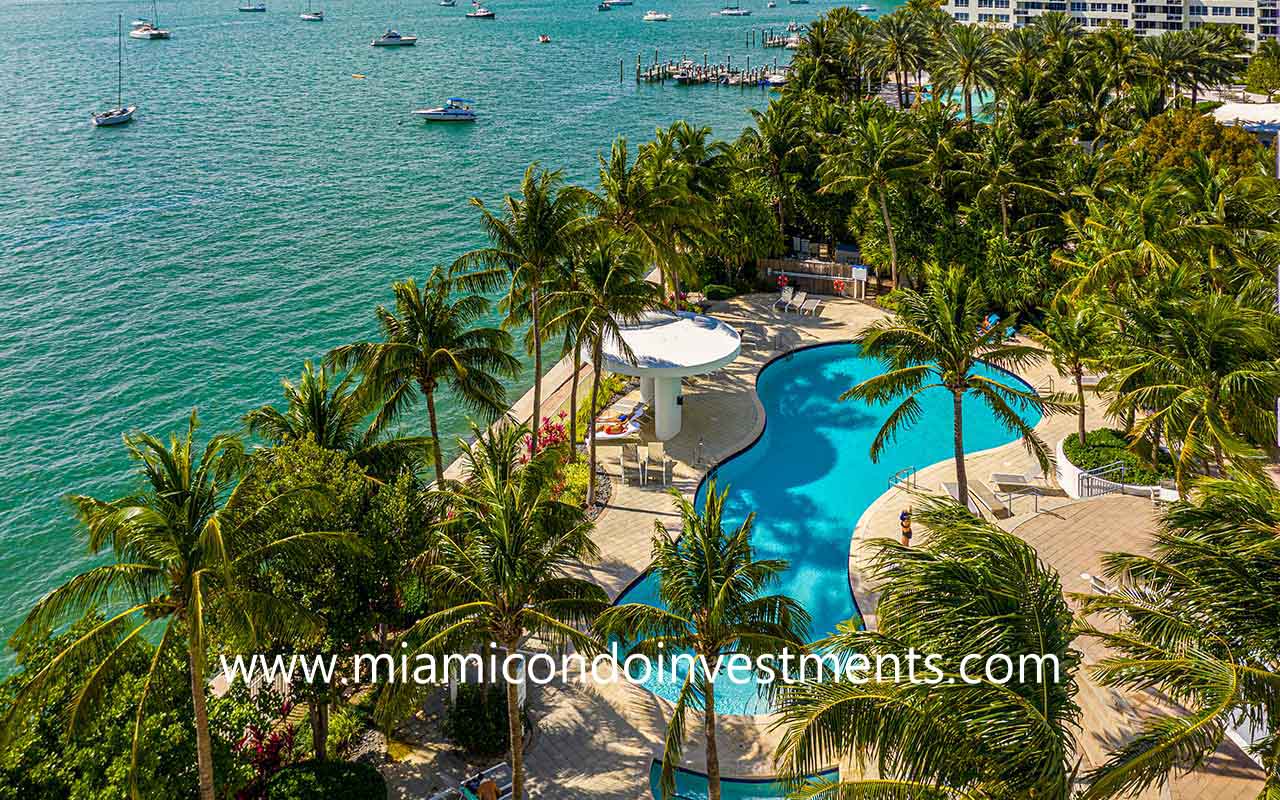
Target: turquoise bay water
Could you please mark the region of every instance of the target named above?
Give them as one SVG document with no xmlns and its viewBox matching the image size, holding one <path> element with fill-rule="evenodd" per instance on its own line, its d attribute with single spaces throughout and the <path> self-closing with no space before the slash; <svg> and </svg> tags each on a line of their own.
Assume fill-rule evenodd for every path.
<svg viewBox="0 0 1280 800">
<path fill-rule="evenodd" d="M 721 779 L 722 800 L 781 800 L 789 796 L 785 787 L 772 781 L 757 781 Z M 681 769 L 676 772 L 676 788 L 674 800 L 705 800 L 708 796 L 707 779 L 705 775 Z M 661 763 L 654 761 L 650 771 L 650 786 L 653 798 L 660 800 L 661 796 L 659 789 L 661 773 Z M 838 776 L 838 772 L 834 770 L 821 776 L 834 781 Z"/>
<path fill-rule="evenodd" d="M 278 381 L 335 345 L 373 333 L 372 307 L 389 299 L 390 281 L 417 275 L 482 243 L 469 196 L 493 202 L 512 189 L 531 160 L 564 169 L 569 180 L 595 183 L 596 155 L 621 133 L 637 143 L 682 117 L 732 139 L 750 122 L 747 109 L 768 103 L 760 89 L 636 85 L 630 76 L 637 54 L 744 61 L 788 57 L 785 51 L 747 48 L 749 30 L 811 19 L 829 4 L 766 9 L 763 0 L 751 0 L 754 17 L 711 17 L 718 0 L 655 0 L 598 14 L 594 0 L 495 0 L 496 21 L 468 21 L 466 0 L 454 8 L 376 0 L 312 0 L 328 15 L 322 24 L 298 20 L 305 3 L 270 0 L 267 14 L 236 13 L 237 0 L 159 3 L 159 22 L 174 32 L 171 41 L 125 41 L 125 99 L 140 106 L 136 123 L 117 129 L 91 129 L 88 114 L 115 104 L 116 18 L 151 17 L 148 2 L 0 2 L 0 95 L 6 98 L 7 124 L 0 129 L 0 253 L 0 638 L 6 638 L 33 600 L 87 565 L 60 497 L 69 492 L 109 495 L 131 486 L 119 436 L 128 429 L 168 432 L 197 405 L 209 431 L 235 425 L 244 410 L 279 399 Z M 427 127 L 408 113 L 452 95 L 476 99 L 483 120 L 474 126 Z M 368 42 L 390 24 L 421 37 L 415 49 L 371 48 Z M 443 431 L 449 439 L 467 430 L 462 412 L 445 401 Z M 639 17 L 650 7 L 673 13 L 669 23 L 642 23 Z M 512 385 L 514 399 L 530 384 L 528 370 Z M 405 426 L 419 432 L 426 424 L 414 417 Z M 620 58 L 628 77 L 618 82 Z"/>
<path fill-rule="evenodd" d="M 905 467 L 922 468 L 953 455 L 951 395 L 943 390 L 931 390 L 921 395 L 922 419 L 887 447 L 877 464 L 870 461 L 869 447 L 892 407 L 838 401 L 840 393 L 883 370 L 879 361 L 862 356 L 854 344 L 834 344 L 799 351 L 772 363 L 761 374 L 756 387 L 766 415 L 766 428 L 757 442 L 744 452 L 720 465 L 716 472 L 719 492 L 730 488 L 724 519 L 726 530 L 738 526 L 752 510 L 756 512 L 752 541 L 757 558 L 781 558 L 791 562 L 775 590 L 794 598 L 812 615 L 811 638 L 816 639 L 835 631 L 837 624 L 857 616 L 848 581 L 848 550 L 853 529 L 864 511 L 887 489 L 889 478 Z M 1012 441 L 1017 435 L 1002 426 L 980 402 L 966 396 L 963 408 L 966 452 L 975 452 Z M 716 683 L 717 711 L 734 714 L 766 714 L 766 701 L 757 694 L 755 684 L 734 683 L 722 674 Z M 657 576 L 648 574 L 618 600 L 659 605 Z M 648 688 L 673 701 L 685 675 L 679 670 L 680 681 L 650 679 Z M 700 508 L 709 484 L 703 483 L 696 498 Z M 871 532 L 877 536 L 897 537 L 896 529 Z M 988 368 L 984 373 L 1009 379 L 1007 375 Z M 1032 412 L 1027 420 L 1034 425 L 1040 418 Z"/>
</svg>

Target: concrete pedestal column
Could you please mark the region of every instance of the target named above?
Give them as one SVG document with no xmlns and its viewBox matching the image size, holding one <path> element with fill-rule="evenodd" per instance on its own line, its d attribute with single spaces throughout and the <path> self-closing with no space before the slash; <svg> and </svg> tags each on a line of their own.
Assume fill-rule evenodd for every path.
<svg viewBox="0 0 1280 800">
<path fill-rule="evenodd" d="M 654 425 L 656 438 L 663 441 L 669 440 L 678 434 L 681 428 L 681 407 L 678 402 L 681 391 L 681 379 L 677 377 L 659 377 L 653 379 L 654 391 Z"/>
<path fill-rule="evenodd" d="M 652 405 L 654 398 L 654 379 L 651 377 L 640 377 L 640 391 L 643 401 Z"/>
</svg>

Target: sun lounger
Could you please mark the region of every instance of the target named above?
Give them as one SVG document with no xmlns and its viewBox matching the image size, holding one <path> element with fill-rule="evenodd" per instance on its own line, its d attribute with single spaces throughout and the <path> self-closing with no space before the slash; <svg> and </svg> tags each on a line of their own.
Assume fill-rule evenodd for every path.
<svg viewBox="0 0 1280 800">
<path fill-rule="evenodd" d="M 802 315 L 807 313 L 811 315 L 816 316 L 819 308 L 824 304 L 821 299 L 815 297 L 806 300 L 801 307 L 800 312 Z"/>
<path fill-rule="evenodd" d="M 1081 376 L 1081 388 L 1096 388 L 1105 375 L 1091 374 L 1086 373 Z"/>
<path fill-rule="evenodd" d="M 628 482 L 627 478 L 629 470 L 633 470 L 635 475 L 637 486 L 643 481 L 642 466 L 639 457 L 637 445 L 633 444 L 622 445 L 620 459 L 620 469 L 622 478 L 624 484 Z"/>
<path fill-rule="evenodd" d="M 969 490 L 976 500 L 988 510 L 995 519 L 1005 519 L 1011 516 L 1009 508 L 981 481 L 969 480 Z"/>
<path fill-rule="evenodd" d="M 781 289 L 778 297 L 773 304 L 773 308 L 780 305 L 785 306 L 789 305 L 794 294 L 794 287 L 788 286 L 781 287 Z"/>
<path fill-rule="evenodd" d="M 1028 488 L 1041 489 L 1046 488 L 1043 469 L 1038 466 L 1029 473 L 991 473 L 989 482 L 1001 488 L 1021 489 Z"/>
<path fill-rule="evenodd" d="M 1180 494 L 1173 482 L 1163 481 L 1160 484 L 1152 489 L 1151 496 L 1153 507 L 1156 507 L 1167 504 L 1177 502 L 1181 499 Z"/>
<path fill-rule="evenodd" d="M 593 434 L 598 442 L 634 438 L 639 435 L 641 427 L 639 422 L 634 420 L 624 423 L 609 423 L 599 426 L 588 433 L 587 439 L 588 445 Z"/>
<path fill-rule="evenodd" d="M 807 292 L 798 292 L 793 297 L 786 305 L 784 309 L 788 311 L 793 309 L 799 312 L 808 297 Z"/>
<path fill-rule="evenodd" d="M 977 516 L 981 516 L 981 513 L 971 497 L 966 500 L 962 500 L 960 496 L 958 483 L 952 482 L 944 482 L 943 487 L 949 496 L 958 503 L 962 503 L 970 512 Z"/>
<path fill-rule="evenodd" d="M 668 466 L 671 462 L 665 452 L 664 442 L 654 441 L 648 445 L 645 463 L 645 482 L 648 482 L 652 467 L 656 465 L 662 478 L 663 485 L 668 484 Z"/>
</svg>

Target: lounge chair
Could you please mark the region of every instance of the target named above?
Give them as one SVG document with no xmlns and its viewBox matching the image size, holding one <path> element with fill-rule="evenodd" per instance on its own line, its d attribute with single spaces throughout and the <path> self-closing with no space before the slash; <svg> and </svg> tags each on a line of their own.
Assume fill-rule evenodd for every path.
<svg viewBox="0 0 1280 800">
<path fill-rule="evenodd" d="M 944 482 L 943 487 L 949 496 L 958 503 L 962 503 L 968 510 L 976 516 L 982 516 L 981 512 L 972 499 L 972 492 L 970 492 L 970 497 L 963 501 L 960 496 L 958 483 L 952 482 Z"/>
<path fill-rule="evenodd" d="M 1097 388 L 1099 384 L 1105 375 L 1085 373 L 1081 377 L 1081 388 Z"/>
<path fill-rule="evenodd" d="M 663 485 L 668 484 L 668 467 L 671 463 L 670 458 L 666 455 L 664 443 L 660 441 L 654 441 L 647 446 L 647 456 L 644 463 L 645 467 L 645 481 L 648 482 L 651 466 L 656 465 L 660 472 Z"/>
<path fill-rule="evenodd" d="M 823 301 L 820 298 L 814 297 L 806 300 L 800 308 L 800 312 L 802 315 L 807 313 L 813 316 L 817 316 L 818 309 L 823 305 Z"/>
<path fill-rule="evenodd" d="M 1151 496 L 1153 507 L 1156 507 L 1167 504 L 1177 502 L 1181 499 L 1180 493 L 1177 489 L 1175 484 L 1169 481 L 1161 481 L 1160 484 L 1152 489 Z"/>
<path fill-rule="evenodd" d="M 781 289 L 778 297 L 773 304 L 773 308 L 780 305 L 785 306 L 789 305 L 794 295 L 794 287 L 790 286 L 784 286 Z"/>
<path fill-rule="evenodd" d="M 1047 488 L 1043 469 L 1038 464 L 1032 471 L 1025 473 L 991 473 L 989 482 L 1002 489 L 1024 489 L 1028 488 L 1039 489 Z"/>
<path fill-rule="evenodd" d="M 639 421 L 632 420 L 628 422 L 606 423 L 588 432 L 587 439 L 588 445 L 593 435 L 599 442 L 614 440 L 635 438 L 639 435 L 641 427 Z"/>
<path fill-rule="evenodd" d="M 622 479 L 624 484 L 628 482 L 627 478 L 629 469 L 634 470 L 637 485 L 643 482 L 643 478 L 642 465 L 639 458 L 638 450 L 638 446 L 634 444 L 622 445 L 620 457 L 620 467 Z"/>
<path fill-rule="evenodd" d="M 996 520 L 1009 518 L 1011 513 L 1008 507 L 983 483 L 979 481 L 969 480 L 969 491 L 977 501 L 988 509 L 992 516 Z"/>
<path fill-rule="evenodd" d="M 797 292 L 792 298 L 790 302 L 789 301 L 783 310 L 787 311 L 793 310 L 800 311 L 804 303 L 808 297 L 807 292 Z"/>
</svg>

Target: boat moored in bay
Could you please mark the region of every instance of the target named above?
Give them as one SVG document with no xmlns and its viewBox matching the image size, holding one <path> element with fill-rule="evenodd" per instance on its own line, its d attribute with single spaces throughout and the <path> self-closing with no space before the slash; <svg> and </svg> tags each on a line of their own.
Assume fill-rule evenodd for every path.
<svg viewBox="0 0 1280 800">
<path fill-rule="evenodd" d="M 382 35 L 372 40 L 371 46 L 415 46 L 418 37 L 411 35 L 404 35 L 393 29 L 389 29 Z"/>
<path fill-rule="evenodd" d="M 419 117 L 428 122 L 475 122 L 477 115 L 471 107 L 475 101 L 455 97 L 449 98 L 443 106 L 434 108 L 414 110 L 412 114 Z"/>
</svg>

